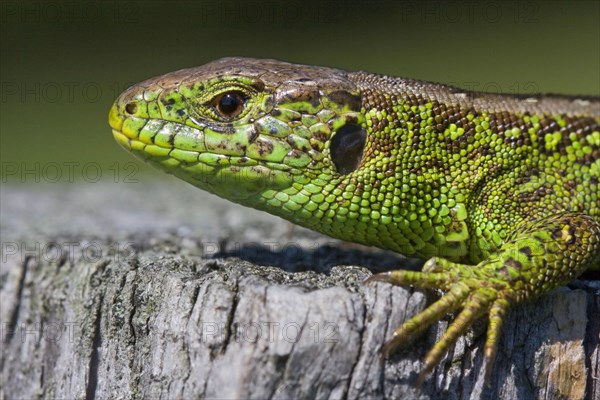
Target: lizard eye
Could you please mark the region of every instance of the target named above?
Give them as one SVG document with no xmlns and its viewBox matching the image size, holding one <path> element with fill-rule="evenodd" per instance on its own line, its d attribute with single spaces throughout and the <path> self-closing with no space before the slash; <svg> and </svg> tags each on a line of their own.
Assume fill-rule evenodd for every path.
<svg viewBox="0 0 600 400">
<path fill-rule="evenodd" d="M 239 115 L 243 110 L 246 102 L 246 98 L 242 93 L 233 91 L 235 92 L 226 92 L 216 97 L 215 102 L 215 107 L 220 116 L 226 119 L 232 119 Z"/>
</svg>

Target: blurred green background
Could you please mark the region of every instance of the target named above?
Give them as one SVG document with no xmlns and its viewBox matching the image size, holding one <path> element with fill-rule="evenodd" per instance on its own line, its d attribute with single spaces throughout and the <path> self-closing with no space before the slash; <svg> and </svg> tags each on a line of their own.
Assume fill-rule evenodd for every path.
<svg viewBox="0 0 600 400">
<path fill-rule="evenodd" d="M 549 92 L 600 96 L 600 1 L 485 1 L 481 2 L 345 1 L 290 1 L 162 1 L 140 2 L 95 1 L 80 3 L 73 1 L 1 2 L 1 153 L 3 182 L 18 181 L 34 183 L 36 169 L 43 174 L 46 166 L 59 167 L 62 181 L 84 177 L 86 166 L 100 167 L 103 178 L 114 179 L 116 173 L 127 174 L 135 161 L 141 175 L 151 170 L 121 149 L 114 141 L 107 123 L 107 113 L 112 101 L 128 85 L 172 70 L 199 65 L 219 57 L 234 55 L 275 58 L 294 62 L 339 67 L 442 82 L 477 90 L 529 93 Z"/>
</svg>

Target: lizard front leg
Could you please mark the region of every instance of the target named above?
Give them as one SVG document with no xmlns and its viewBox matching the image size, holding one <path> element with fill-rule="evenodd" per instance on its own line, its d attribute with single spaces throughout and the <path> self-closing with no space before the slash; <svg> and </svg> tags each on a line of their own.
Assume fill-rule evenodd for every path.
<svg viewBox="0 0 600 400">
<path fill-rule="evenodd" d="M 419 377 L 419 385 L 428 373 L 432 371 L 447 351 L 478 317 L 487 314 L 489 319 L 484 352 L 487 383 L 490 379 L 492 366 L 496 355 L 500 331 L 505 315 L 511 306 L 540 295 L 569 282 L 587 269 L 597 266 L 600 261 L 600 224 L 589 216 L 577 213 L 563 213 L 521 225 L 512 238 L 497 251 L 477 265 L 468 265 L 456 263 L 437 257 L 432 258 L 425 263 L 422 272 L 399 270 L 382 273 L 373 276 L 367 281 L 384 281 L 396 285 L 410 285 L 421 288 L 432 288 L 444 290 L 446 294 L 423 311 L 402 324 L 394 333 L 393 338 L 384 346 L 384 355 L 410 341 L 446 314 L 462 309 L 443 335 L 426 356 L 425 367 Z"/>
</svg>

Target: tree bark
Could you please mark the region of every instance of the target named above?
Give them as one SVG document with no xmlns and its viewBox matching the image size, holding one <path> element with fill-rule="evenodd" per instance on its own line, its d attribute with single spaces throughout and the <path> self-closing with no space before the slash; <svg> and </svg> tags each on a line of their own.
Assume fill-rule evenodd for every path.
<svg viewBox="0 0 600 400">
<path fill-rule="evenodd" d="M 418 391 L 415 384 L 425 354 L 446 328 L 450 317 L 430 328 L 424 336 L 381 363 L 380 348 L 402 321 L 423 309 L 436 295 L 380 283 L 368 285 L 361 283 L 374 271 L 415 264 L 385 252 L 337 242 L 299 228 L 291 232 L 288 224 L 215 199 L 171 182 L 125 189 L 117 186 L 52 188 L 2 187 L 2 267 L 0 273 L 2 344 L 0 397 L 8 399 L 51 398 L 257 398 L 349 398 L 412 398 L 477 399 L 481 398 L 600 399 L 600 317 L 600 281 L 580 281 L 512 311 L 505 322 L 490 387 L 485 386 L 482 349 L 486 331 L 483 321 L 462 338 Z M 64 205 L 65 190 L 74 196 L 67 209 Z M 23 198 L 38 199 L 27 209 L 22 206 Z M 86 215 L 86 207 L 97 212 L 83 218 L 75 209 Z M 199 217 L 185 211 L 204 209 Z M 134 215 L 127 215 L 127 206 L 135 209 Z M 175 189 L 184 194 L 172 197 Z"/>
</svg>

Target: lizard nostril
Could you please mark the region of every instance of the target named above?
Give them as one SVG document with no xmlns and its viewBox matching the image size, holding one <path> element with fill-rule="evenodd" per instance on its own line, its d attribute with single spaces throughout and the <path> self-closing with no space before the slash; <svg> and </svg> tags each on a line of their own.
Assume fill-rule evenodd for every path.
<svg viewBox="0 0 600 400">
<path fill-rule="evenodd" d="M 137 104 L 132 102 L 127 104 L 126 103 L 125 110 L 127 113 L 132 115 L 136 113 L 137 109 Z"/>
</svg>

